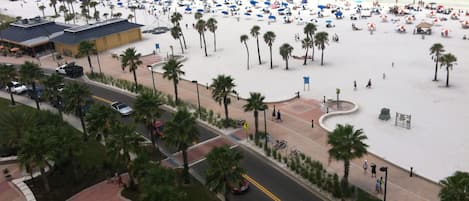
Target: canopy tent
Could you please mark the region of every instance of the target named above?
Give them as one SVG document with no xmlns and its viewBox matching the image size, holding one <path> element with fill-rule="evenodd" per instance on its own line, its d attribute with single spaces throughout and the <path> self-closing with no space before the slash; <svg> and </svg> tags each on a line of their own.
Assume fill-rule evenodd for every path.
<svg viewBox="0 0 469 201">
<path fill-rule="evenodd" d="M 423 22 L 419 23 L 416 27 L 417 28 L 431 28 L 433 25 L 427 22 Z"/>
<path fill-rule="evenodd" d="M 17 47 L 13 48 L 10 49 L 11 52 L 15 52 L 21 50 Z"/>
</svg>

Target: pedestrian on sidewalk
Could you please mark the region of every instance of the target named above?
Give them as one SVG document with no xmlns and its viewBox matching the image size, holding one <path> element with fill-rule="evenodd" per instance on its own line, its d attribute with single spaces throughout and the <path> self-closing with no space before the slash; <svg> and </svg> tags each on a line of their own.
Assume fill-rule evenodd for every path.
<svg viewBox="0 0 469 201">
<path fill-rule="evenodd" d="M 365 175 L 367 172 L 368 165 L 368 161 L 366 160 L 364 160 L 363 167 Z"/>
<path fill-rule="evenodd" d="M 276 113 L 275 104 L 273 107 L 272 118 L 272 120 L 276 119 Z"/>
<path fill-rule="evenodd" d="M 370 168 L 371 166 L 371 175 L 372 179 L 374 176 L 376 179 L 376 166 L 377 168 L 376 164 L 372 163 L 371 162 Z"/>
<path fill-rule="evenodd" d="M 118 182 L 117 180 L 118 184 L 119 187 L 123 186 L 123 183 L 121 175 L 118 175 Z"/>
<path fill-rule="evenodd" d="M 312 119 L 311 122 L 311 127 L 314 128 L 314 119 Z"/>
<path fill-rule="evenodd" d="M 375 185 L 375 190 L 378 195 L 381 191 L 381 184 L 379 179 L 377 179 Z"/>
<path fill-rule="evenodd" d="M 379 180 L 380 186 L 380 193 L 384 192 L 383 191 L 382 187 L 384 184 L 383 176 L 382 178 L 381 176 Z"/>
<path fill-rule="evenodd" d="M 282 121 L 281 116 L 280 110 L 278 110 L 277 113 L 277 121 L 281 121 L 280 122 Z"/>
</svg>

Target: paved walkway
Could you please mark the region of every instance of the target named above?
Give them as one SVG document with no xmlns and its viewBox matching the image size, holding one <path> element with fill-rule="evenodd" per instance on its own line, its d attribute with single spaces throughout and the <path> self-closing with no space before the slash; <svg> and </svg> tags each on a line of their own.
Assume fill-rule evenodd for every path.
<svg viewBox="0 0 469 201">
<path fill-rule="evenodd" d="M 302 99 L 303 98 L 275 104 L 277 109 L 281 109 L 283 122 L 276 122 L 271 120 L 271 116 L 273 105 L 269 105 L 267 124 L 267 130 L 275 139 L 284 139 L 288 141 L 289 149 L 297 149 L 310 156 L 314 159 L 320 161 L 326 166 L 328 170 L 336 172 L 341 176 L 343 172 L 343 163 L 329 160 L 327 140 L 327 132 L 320 128 L 317 123 L 319 118 L 323 113 L 320 108 L 320 100 Z M 435 201 L 439 200 L 438 193 L 442 186 L 417 176 L 409 177 L 409 172 L 398 167 L 389 162 L 371 154 L 368 154 L 362 158 L 352 161 L 350 172 L 350 182 L 371 193 L 374 193 L 374 189 L 375 179 L 371 179 L 370 174 L 363 174 L 362 163 L 366 158 L 369 162 L 376 163 L 378 167 L 385 166 L 389 166 L 388 183 L 388 193 L 387 200 L 392 201 Z M 104 53 L 100 56 L 102 71 L 106 74 L 116 77 L 133 81 L 133 75 L 127 71 L 123 72 L 120 67 L 120 63 L 108 53 Z M 233 101 L 229 108 L 229 114 L 231 118 L 240 119 L 246 119 L 250 125 L 254 125 L 252 112 L 245 113 L 242 106 L 246 103 L 242 99 L 238 101 L 233 97 Z M 180 99 L 193 104 L 197 104 L 197 94 L 194 84 L 189 81 L 181 81 L 178 86 Z M 209 108 L 219 114 L 223 114 L 223 107 L 216 102 L 211 97 L 211 92 L 203 86 L 199 87 L 200 93 L 200 99 L 202 107 Z M 162 74 L 155 74 L 157 90 L 173 95 L 174 90 L 171 82 L 162 78 Z M 152 88 L 152 81 L 151 74 L 144 64 L 137 71 L 138 82 Z M 57 66 L 56 62 L 50 57 L 42 57 L 41 62 L 42 66 L 51 68 Z M 26 58 L 0 57 L 0 61 L 15 63 L 22 63 Z M 84 66 L 86 71 L 89 71 L 88 64 L 86 58 L 76 59 L 68 58 L 69 61 L 75 60 L 76 63 Z M 263 115 L 260 115 L 260 129 L 263 130 Z M 315 122 L 315 127 L 311 129 L 311 121 L 313 118 Z M 378 171 L 378 178 L 385 175 Z M 93 58 L 94 65 L 97 66 L 95 58 Z M 37 61 L 37 59 L 32 59 L 32 61 Z"/>
<path fill-rule="evenodd" d="M 21 193 L 14 185 L 14 184 L 6 180 L 2 172 L 2 176 L 0 178 L 0 200 L 3 201 L 24 201 L 26 200 L 24 196 Z M 8 169 L 13 179 L 19 178 L 23 176 L 19 167 L 17 163 L 13 163 L 15 164 L 8 164 L 0 165 L 0 170 L 3 172 L 4 169 Z"/>
</svg>

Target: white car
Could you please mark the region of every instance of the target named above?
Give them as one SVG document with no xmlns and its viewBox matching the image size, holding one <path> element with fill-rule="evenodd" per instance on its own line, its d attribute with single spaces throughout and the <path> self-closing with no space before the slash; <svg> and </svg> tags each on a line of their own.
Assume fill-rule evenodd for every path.
<svg viewBox="0 0 469 201">
<path fill-rule="evenodd" d="M 123 103 L 119 102 L 112 102 L 111 104 L 111 108 L 116 111 L 120 113 L 122 116 L 126 116 L 130 115 L 133 111 L 133 109 L 129 106 Z"/>
<path fill-rule="evenodd" d="M 28 89 L 26 85 L 20 83 L 15 81 L 11 81 L 12 86 L 11 88 L 11 92 L 13 93 L 20 94 L 26 92 Z M 9 91 L 9 87 L 7 85 L 6 90 Z"/>
</svg>

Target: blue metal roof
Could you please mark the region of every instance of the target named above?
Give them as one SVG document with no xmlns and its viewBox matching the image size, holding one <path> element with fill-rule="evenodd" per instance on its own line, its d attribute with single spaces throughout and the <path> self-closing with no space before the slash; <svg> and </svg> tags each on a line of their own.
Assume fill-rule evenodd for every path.
<svg viewBox="0 0 469 201">
<path fill-rule="evenodd" d="M 52 38 L 56 33 L 61 32 L 65 29 L 69 28 L 71 26 L 57 24 L 54 22 L 47 22 L 49 23 L 44 23 L 36 26 L 26 27 L 17 26 L 13 25 L 1 31 L 0 32 L 0 39 L 13 42 L 27 46 L 32 46 L 37 45 L 32 41 L 37 41 L 37 42 L 41 41 L 41 43 L 49 41 L 46 38 Z M 33 40 L 42 37 L 46 37 L 45 40 Z"/>
</svg>

